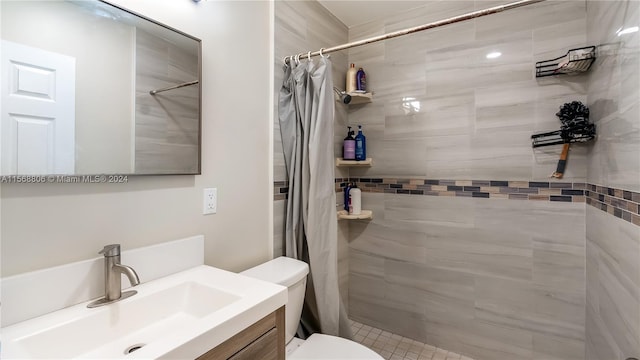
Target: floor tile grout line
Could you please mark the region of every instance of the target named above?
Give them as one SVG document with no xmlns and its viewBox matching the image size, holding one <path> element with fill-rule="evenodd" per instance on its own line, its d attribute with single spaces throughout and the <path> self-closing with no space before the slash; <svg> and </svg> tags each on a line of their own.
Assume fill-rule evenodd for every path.
<svg viewBox="0 0 640 360">
<path fill-rule="evenodd" d="M 390 360 L 473 360 L 471 358 L 411 339 L 351 320 L 350 321 L 351 328 L 354 336 L 353 340 L 363 345 L 368 347 L 379 354 L 385 359 Z"/>
</svg>

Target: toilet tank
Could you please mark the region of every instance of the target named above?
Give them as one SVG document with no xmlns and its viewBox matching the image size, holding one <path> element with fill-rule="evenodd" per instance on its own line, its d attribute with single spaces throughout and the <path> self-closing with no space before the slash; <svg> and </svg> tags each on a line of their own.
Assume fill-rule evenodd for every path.
<svg viewBox="0 0 640 360">
<path fill-rule="evenodd" d="M 288 287 L 288 300 L 285 306 L 286 332 L 286 343 L 290 342 L 297 330 L 300 319 L 306 288 L 306 277 L 309 271 L 308 265 L 305 262 L 282 256 L 242 272 L 240 273 L 243 275 L 266 281 Z"/>
</svg>

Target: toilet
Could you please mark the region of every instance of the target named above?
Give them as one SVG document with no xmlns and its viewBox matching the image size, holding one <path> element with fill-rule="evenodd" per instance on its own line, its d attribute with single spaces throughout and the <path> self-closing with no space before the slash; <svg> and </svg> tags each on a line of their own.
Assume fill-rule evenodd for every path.
<svg viewBox="0 0 640 360">
<path fill-rule="evenodd" d="M 309 271 L 307 263 L 287 257 L 280 257 L 249 269 L 240 274 L 288 287 L 288 302 L 286 303 L 285 322 L 286 360 L 293 360 L 312 359 L 333 360 L 359 359 L 364 360 L 383 360 L 381 356 L 367 347 L 350 340 L 334 336 L 316 333 L 304 340 L 294 337 L 300 320 L 306 287 L 306 278 Z"/>
</svg>

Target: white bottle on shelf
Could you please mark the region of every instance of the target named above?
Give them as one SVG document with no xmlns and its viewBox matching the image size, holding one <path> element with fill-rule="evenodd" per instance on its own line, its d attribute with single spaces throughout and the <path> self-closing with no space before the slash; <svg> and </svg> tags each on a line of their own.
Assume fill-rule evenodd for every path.
<svg viewBox="0 0 640 360">
<path fill-rule="evenodd" d="M 348 93 L 352 93 L 356 91 L 356 77 L 357 71 L 355 67 L 355 64 L 351 63 L 349 68 L 346 74 L 346 82 L 345 91 Z"/>
<path fill-rule="evenodd" d="M 361 202 L 361 190 L 355 187 L 350 190 L 349 194 L 350 200 L 349 213 L 353 215 L 360 215 L 362 211 Z"/>
</svg>

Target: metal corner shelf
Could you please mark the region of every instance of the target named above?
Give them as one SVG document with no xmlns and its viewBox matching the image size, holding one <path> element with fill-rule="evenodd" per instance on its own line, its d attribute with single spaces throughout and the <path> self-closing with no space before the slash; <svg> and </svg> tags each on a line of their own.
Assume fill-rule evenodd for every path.
<svg viewBox="0 0 640 360">
<path fill-rule="evenodd" d="M 596 58 L 595 50 L 595 46 L 588 46 L 569 50 L 565 55 L 549 60 L 536 62 L 536 77 L 543 77 L 567 74 L 578 74 L 588 71 Z"/>
<path fill-rule="evenodd" d="M 352 214 L 347 214 L 349 213 L 345 210 L 340 210 L 337 212 L 338 220 L 367 220 L 372 219 L 373 213 L 371 210 L 361 210 L 361 214 L 356 215 Z"/>
<path fill-rule="evenodd" d="M 340 167 L 368 167 L 372 166 L 372 162 L 373 162 L 372 158 L 366 158 L 366 160 L 356 161 L 358 160 L 345 160 L 341 158 L 337 157 L 335 161 L 335 166 Z"/>
</svg>

